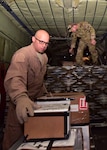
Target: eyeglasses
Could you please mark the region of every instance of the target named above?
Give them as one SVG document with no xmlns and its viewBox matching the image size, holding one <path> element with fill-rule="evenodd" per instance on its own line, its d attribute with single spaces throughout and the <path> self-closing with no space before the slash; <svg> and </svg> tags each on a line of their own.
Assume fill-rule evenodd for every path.
<svg viewBox="0 0 107 150">
<path fill-rule="evenodd" d="M 45 41 L 39 40 L 39 39 L 35 37 L 36 41 L 37 39 L 41 45 L 45 44 L 47 46 L 50 44 L 47 42 L 43 42 Z"/>
</svg>

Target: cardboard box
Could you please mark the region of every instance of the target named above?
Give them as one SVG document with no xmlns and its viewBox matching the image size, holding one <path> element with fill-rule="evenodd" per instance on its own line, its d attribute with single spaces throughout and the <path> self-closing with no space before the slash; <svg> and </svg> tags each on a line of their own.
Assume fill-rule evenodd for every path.
<svg viewBox="0 0 107 150">
<path fill-rule="evenodd" d="M 53 104 L 41 104 L 41 108 L 38 108 L 40 109 L 34 111 L 34 114 L 36 114 L 32 117 L 28 117 L 28 121 L 24 123 L 24 136 L 25 136 L 27 141 L 33 141 L 39 139 L 50 139 L 67 138 L 69 136 L 70 128 L 70 105 L 66 102 L 62 103 L 60 102 Z"/>
<path fill-rule="evenodd" d="M 82 131 L 83 140 L 83 144 L 84 150 L 90 150 L 90 130 L 89 132 L 90 128 L 89 125 L 75 125 L 77 126 L 72 126 L 72 130 L 73 128 L 76 129 L 81 129 Z"/>
<path fill-rule="evenodd" d="M 32 149 L 37 150 L 78 150 L 76 149 L 81 150 L 83 150 L 83 143 L 82 134 L 82 130 L 80 129 L 70 129 L 70 133 L 68 139 L 50 140 L 46 140 L 40 141 L 42 140 L 35 142 L 29 142 L 21 143 L 17 149 L 18 150 L 25 150 L 23 149 L 30 150 L 34 150 Z"/>
<path fill-rule="evenodd" d="M 70 92 L 66 93 L 52 93 L 46 96 L 40 97 L 39 100 L 41 99 L 47 101 L 48 98 L 48 101 L 51 97 L 51 99 L 55 99 L 56 98 L 58 102 L 62 97 L 63 101 L 64 99 L 67 100 L 69 99 L 70 101 L 70 113 L 71 111 L 70 118 L 70 124 L 74 125 L 77 124 L 85 124 L 89 123 L 90 119 L 89 121 L 89 112 L 88 103 L 86 101 L 86 97 L 84 93 L 82 92 Z"/>
<path fill-rule="evenodd" d="M 47 150 L 49 146 L 50 142 L 49 139 L 48 141 L 44 141 L 30 142 L 23 143 L 15 150 Z"/>
<path fill-rule="evenodd" d="M 76 149 L 81 150 L 83 150 L 83 143 L 82 130 L 80 129 L 71 129 L 70 131 L 70 135 L 68 139 L 61 140 L 57 140 L 53 142 L 51 150 L 78 150 Z"/>
<path fill-rule="evenodd" d="M 72 94 L 71 98 L 72 97 L 75 99 L 71 101 L 71 106 L 70 104 L 71 108 L 70 107 L 71 115 L 71 121 L 70 121 L 72 125 L 79 124 L 88 124 L 90 122 L 89 117 L 89 109 L 88 102 L 86 102 L 86 97 L 84 93 L 72 93 Z"/>
</svg>

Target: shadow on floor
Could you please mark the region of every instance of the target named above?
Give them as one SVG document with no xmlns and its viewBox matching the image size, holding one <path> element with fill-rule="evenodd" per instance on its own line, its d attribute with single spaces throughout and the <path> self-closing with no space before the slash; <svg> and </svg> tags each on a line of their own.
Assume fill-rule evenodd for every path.
<svg viewBox="0 0 107 150">
<path fill-rule="evenodd" d="M 95 146 L 95 150 L 107 150 L 107 127 L 91 127 L 91 132 Z"/>
</svg>

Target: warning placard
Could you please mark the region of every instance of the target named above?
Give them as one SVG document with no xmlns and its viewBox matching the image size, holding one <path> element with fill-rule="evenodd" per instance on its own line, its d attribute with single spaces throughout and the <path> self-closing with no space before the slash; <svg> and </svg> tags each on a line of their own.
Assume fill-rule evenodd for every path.
<svg viewBox="0 0 107 150">
<path fill-rule="evenodd" d="M 88 108 L 88 103 L 86 101 L 86 97 L 85 96 L 81 98 L 80 97 L 79 104 L 79 109 L 82 110 L 87 110 Z"/>
</svg>

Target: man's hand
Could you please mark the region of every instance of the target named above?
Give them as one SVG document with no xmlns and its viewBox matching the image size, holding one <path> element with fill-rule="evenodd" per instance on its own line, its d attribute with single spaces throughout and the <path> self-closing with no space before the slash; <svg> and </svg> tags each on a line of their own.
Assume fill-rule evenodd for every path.
<svg viewBox="0 0 107 150">
<path fill-rule="evenodd" d="M 30 98 L 26 96 L 22 96 L 16 99 L 16 114 L 18 119 L 21 124 L 23 124 L 26 120 L 27 122 L 28 116 L 29 113 L 29 116 L 34 116 L 34 109 L 36 109 L 40 107 L 35 103 L 29 99 Z"/>
<path fill-rule="evenodd" d="M 74 50 L 75 49 L 71 48 L 69 50 L 70 55 L 73 55 L 74 54 Z"/>
<path fill-rule="evenodd" d="M 92 45 L 96 45 L 96 40 L 94 39 L 92 39 L 91 42 Z"/>
</svg>

